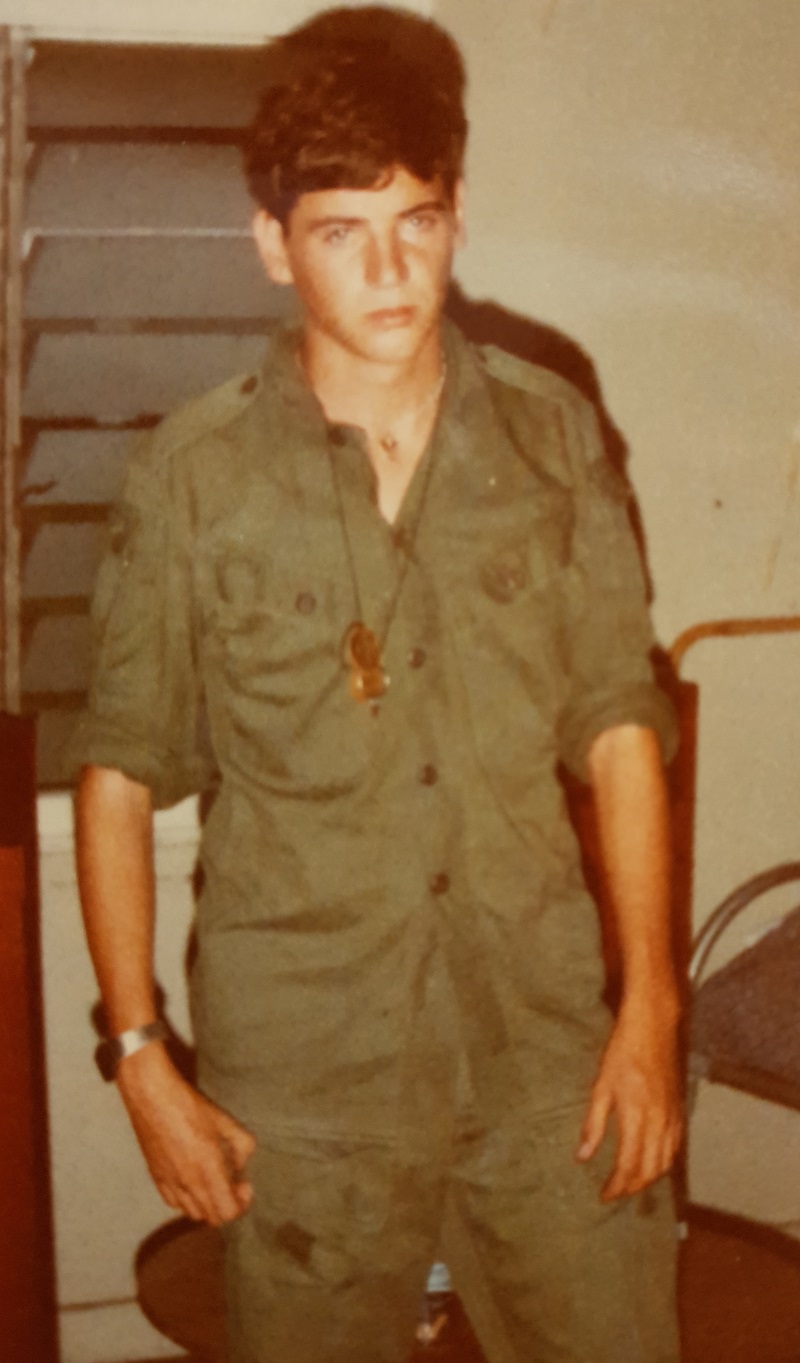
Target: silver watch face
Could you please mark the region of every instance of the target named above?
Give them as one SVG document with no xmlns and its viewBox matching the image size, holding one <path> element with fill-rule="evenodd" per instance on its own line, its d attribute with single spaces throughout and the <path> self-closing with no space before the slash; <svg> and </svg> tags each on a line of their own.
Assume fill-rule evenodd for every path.
<svg viewBox="0 0 800 1363">
<path fill-rule="evenodd" d="M 141 1027 L 129 1029 L 118 1036 L 103 1039 L 95 1049 L 94 1058 L 101 1075 L 107 1082 L 115 1078 L 120 1061 L 124 1058 L 135 1053 L 151 1042 L 161 1040 L 166 1040 L 169 1035 L 169 1029 L 165 1022 L 160 1019 Z"/>
</svg>

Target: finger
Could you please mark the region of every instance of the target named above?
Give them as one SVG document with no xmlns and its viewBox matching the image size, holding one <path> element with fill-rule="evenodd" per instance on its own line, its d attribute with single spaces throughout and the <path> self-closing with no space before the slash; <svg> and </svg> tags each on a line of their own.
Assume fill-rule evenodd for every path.
<svg viewBox="0 0 800 1363">
<path fill-rule="evenodd" d="M 175 1210 L 182 1210 L 180 1202 L 176 1193 L 167 1185 L 156 1179 L 155 1182 L 160 1195 L 165 1203 L 171 1208 Z"/>
<path fill-rule="evenodd" d="M 673 1165 L 682 1140 L 682 1124 L 680 1120 L 667 1119 L 660 1130 L 656 1125 L 652 1134 L 646 1138 L 640 1178 L 640 1184 L 636 1191 L 648 1186 L 666 1174 Z"/>
<path fill-rule="evenodd" d="M 253 1185 L 246 1181 L 238 1181 L 234 1188 L 234 1192 L 239 1208 L 240 1215 L 250 1209 L 254 1199 L 254 1192 Z"/>
<path fill-rule="evenodd" d="M 665 1139 L 661 1165 L 661 1174 L 667 1173 L 674 1164 L 682 1145 L 683 1139 L 683 1122 L 679 1120 L 672 1123 Z"/>
<path fill-rule="evenodd" d="M 215 1125 L 228 1153 L 232 1167 L 238 1172 L 242 1170 L 256 1149 L 256 1140 L 252 1133 L 224 1112 L 219 1112 L 215 1117 Z"/>
<path fill-rule="evenodd" d="M 232 1185 L 222 1182 L 209 1188 L 207 1196 L 209 1211 L 208 1220 L 213 1224 L 218 1226 L 237 1219 L 242 1213 L 242 1208 L 239 1202 L 237 1192 Z"/>
<path fill-rule="evenodd" d="M 618 1157 L 612 1172 L 601 1192 L 601 1201 L 609 1202 L 621 1197 L 627 1196 L 636 1190 L 637 1166 L 635 1156 Z"/>
<path fill-rule="evenodd" d="M 255 1152 L 257 1144 L 256 1139 L 252 1132 L 237 1124 L 235 1134 L 235 1144 L 238 1151 L 243 1162 L 246 1162 Z"/>
<path fill-rule="evenodd" d="M 243 1208 L 239 1198 L 239 1181 L 236 1172 L 231 1169 L 229 1155 L 221 1144 L 211 1149 L 202 1172 L 202 1183 L 205 1203 L 210 1213 L 209 1218 L 217 1225 L 236 1219 L 242 1212 Z"/>
<path fill-rule="evenodd" d="M 644 1140 L 644 1123 L 643 1116 L 629 1112 L 619 1114 L 619 1137 L 614 1167 L 601 1193 L 601 1200 L 609 1201 L 631 1192 L 641 1170 Z"/>
<path fill-rule="evenodd" d="M 640 1192 L 661 1177 L 667 1168 L 668 1150 L 668 1141 L 660 1128 L 645 1133 L 638 1168 L 634 1170 L 629 1181 L 628 1192 L 632 1194 Z"/>
<path fill-rule="evenodd" d="M 203 1206 L 188 1187 L 178 1187 L 159 1182 L 157 1186 L 164 1201 L 174 1209 L 180 1211 L 194 1221 L 203 1221 L 207 1219 Z"/>
<path fill-rule="evenodd" d="M 195 1222 L 209 1222 L 211 1219 L 208 1209 L 192 1194 L 187 1192 L 181 1195 L 180 1203 L 183 1213 Z"/>
<path fill-rule="evenodd" d="M 237 1215 L 240 1215 L 248 1210 L 252 1204 L 254 1196 L 254 1189 L 252 1183 L 246 1178 L 243 1168 L 234 1168 L 229 1161 L 228 1171 L 231 1189 L 238 1208 Z"/>
<path fill-rule="evenodd" d="M 666 1122 L 663 1132 L 656 1131 L 651 1140 L 646 1143 L 639 1184 L 635 1191 L 639 1191 L 660 1179 L 669 1171 L 673 1164 L 680 1146 L 681 1130 L 681 1122 Z"/>
<path fill-rule="evenodd" d="M 185 1153 L 178 1167 L 181 1172 L 157 1180 L 159 1190 L 166 1201 L 192 1219 L 216 1225 L 240 1215 L 240 1207 L 233 1191 L 233 1183 L 222 1152 L 215 1141 L 210 1140 L 193 1150 L 190 1157 Z"/>
<path fill-rule="evenodd" d="M 591 1097 L 582 1129 L 580 1143 L 575 1157 L 580 1161 L 587 1161 L 595 1155 L 604 1138 L 612 1108 L 612 1099 L 610 1094 L 603 1089 L 596 1089 Z"/>
<path fill-rule="evenodd" d="M 239 1183 L 243 1180 L 246 1167 L 249 1157 L 249 1143 L 234 1144 L 226 1135 L 220 1135 L 218 1139 L 220 1148 L 225 1164 L 227 1173 L 232 1184 Z"/>
</svg>

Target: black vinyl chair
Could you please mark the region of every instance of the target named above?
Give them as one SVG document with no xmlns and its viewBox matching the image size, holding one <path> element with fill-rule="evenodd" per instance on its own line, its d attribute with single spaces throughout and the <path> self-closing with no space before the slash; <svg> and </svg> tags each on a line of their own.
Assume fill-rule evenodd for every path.
<svg viewBox="0 0 800 1363">
<path fill-rule="evenodd" d="M 694 941 L 689 973 L 693 996 L 690 1031 L 689 1080 L 706 1079 L 800 1111 L 800 861 L 781 864 L 750 879 L 738 887 L 715 909 Z M 707 968 L 717 943 L 738 917 L 760 897 L 784 884 L 797 883 L 798 906 L 782 916 L 780 921 L 716 972 L 707 976 Z"/>
<path fill-rule="evenodd" d="M 787 862 L 748 879 L 723 900 L 712 913 L 693 942 L 689 973 L 692 992 L 688 1070 L 691 1095 L 703 1079 L 800 1111 L 800 862 Z M 683 1318 L 683 1363 L 797 1363 L 800 1358 L 800 1242 L 776 1228 L 690 1203 L 685 1208 L 686 1239 L 682 1248 L 680 1295 Z M 715 947 L 734 922 L 761 898 L 780 886 L 795 884 L 798 903 L 719 969 L 709 973 Z"/>
</svg>

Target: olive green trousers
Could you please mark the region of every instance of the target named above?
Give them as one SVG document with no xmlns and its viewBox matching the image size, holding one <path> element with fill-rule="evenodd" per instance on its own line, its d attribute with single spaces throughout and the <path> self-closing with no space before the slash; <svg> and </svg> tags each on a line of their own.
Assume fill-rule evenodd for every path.
<svg viewBox="0 0 800 1363">
<path fill-rule="evenodd" d="M 415 1159 L 411 1143 L 319 1133 L 262 1133 L 251 1170 L 256 1196 L 251 1212 L 226 1230 L 226 1275 L 231 1363 L 407 1363 L 430 1264 L 444 1258 L 489 1363 L 679 1363 L 674 1294 L 676 1237 L 670 1185 L 666 1180 L 634 1198 L 603 1205 L 598 1194 L 613 1162 L 612 1138 L 589 1165 L 575 1163 L 583 1103 L 485 1131 L 467 1126 L 437 1154 L 423 1138 L 424 1158 Z"/>
</svg>

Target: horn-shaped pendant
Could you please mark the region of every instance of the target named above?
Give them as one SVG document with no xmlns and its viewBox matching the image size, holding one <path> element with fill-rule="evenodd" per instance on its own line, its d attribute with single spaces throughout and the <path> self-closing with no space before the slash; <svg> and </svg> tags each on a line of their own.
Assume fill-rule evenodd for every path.
<svg viewBox="0 0 800 1363">
<path fill-rule="evenodd" d="M 376 702 L 385 694 L 389 680 L 384 671 L 381 658 L 379 642 L 374 632 L 361 622 L 357 621 L 349 625 L 344 637 L 344 651 L 345 659 L 350 669 L 349 682 L 349 690 L 354 699 L 359 702 Z"/>
</svg>

